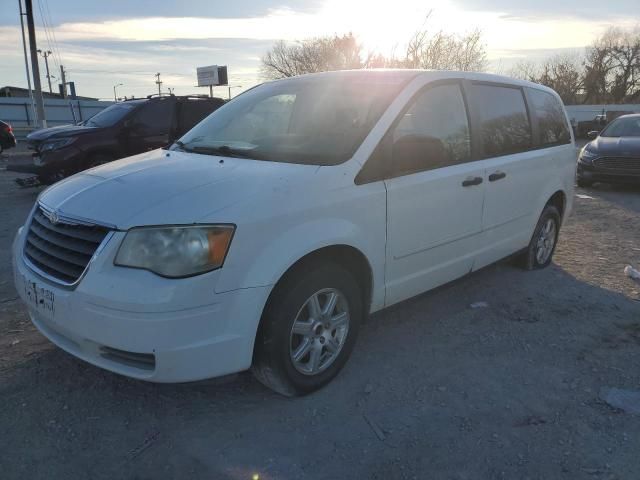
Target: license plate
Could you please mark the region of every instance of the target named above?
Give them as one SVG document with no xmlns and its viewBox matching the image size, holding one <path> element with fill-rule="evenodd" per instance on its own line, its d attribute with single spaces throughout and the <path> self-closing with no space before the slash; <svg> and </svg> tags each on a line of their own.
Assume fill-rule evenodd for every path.
<svg viewBox="0 0 640 480">
<path fill-rule="evenodd" d="M 41 157 L 37 156 L 34 156 L 33 158 L 33 162 L 35 166 L 41 166 L 43 162 L 42 161 Z"/>
<path fill-rule="evenodd" d="M 48 317 L 53 319 L 55 312 L 55 296 L 54 292 L 23 276 L 22 275 L 22 280 L 25 298 L 31 307 Z"/>
</svg>

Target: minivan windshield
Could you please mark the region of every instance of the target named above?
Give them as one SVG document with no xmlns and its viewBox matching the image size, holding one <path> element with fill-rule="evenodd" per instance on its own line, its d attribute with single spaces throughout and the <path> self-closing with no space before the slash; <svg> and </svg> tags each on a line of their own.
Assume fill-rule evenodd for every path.
<svg viewBox="0 0 640 480">
<path fill-rule="evenodd" d="M 629 136 L 634 137 L 640 137 L 640 116 L 617 118 L 602 131 L 600 135 L 602 137 L 625 137 Z"/>
<path fill-rule="evenodd" d="M 354 153 L 402 87 L 405 79 L 391 76 L 363 74 L 359 75 L 303 77 L 260 85 L 240 95 L 206 118 L 180 139 L 172 148 L 199 153 L 273 161 L 317 165 L 333 165 L 341 163 L 352 157 Z"/>
<path fill-rule="evenodd" d="M 92 127 L 106 127 L 113 126 L 135 107 L 136 105 L 132 103 L 124 103 L 124 102 L 109 106 L 81 124 Z"/>
</svg>

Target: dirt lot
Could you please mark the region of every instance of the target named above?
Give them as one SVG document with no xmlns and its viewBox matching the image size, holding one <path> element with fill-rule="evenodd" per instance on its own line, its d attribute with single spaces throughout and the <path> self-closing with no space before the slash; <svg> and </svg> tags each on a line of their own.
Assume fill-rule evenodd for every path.
<svg viewBox="0 0 640 480">
<path fill-rule="evenodd" d="M 563 230 L 553 266 L 543 271 L 523 272 L 506 261 L 372 317 L 363 329 L 353 357 L 338 378 L 322 391 L 304 398 L 286 399 L 267 391 L 247 373 L 216 381 L 177 385 L 153 385 L 127 379 L 80 362 L 49 343 L 32 327 L 12 285 L 9 245 L 39 191 L 14 188 L 11 174 L 0 171 L 0 477 L 4 479 L 70 478 L 147 479 L 174 478 L 249 479 L 257 473 L 260 479 L 494 479 L 640 479 L 640 417 L 612 408 L 598 397 L 603 386 L 640 391 L 640 285 L 622 274 L 625 264 L 640 265 L 640 189 L 604 187 L 577 191 L 592 198 L 576 198 L 576 209 Z M 477 301 L 488 302 L 488 308 L 470 308 Z"/>
</svg>

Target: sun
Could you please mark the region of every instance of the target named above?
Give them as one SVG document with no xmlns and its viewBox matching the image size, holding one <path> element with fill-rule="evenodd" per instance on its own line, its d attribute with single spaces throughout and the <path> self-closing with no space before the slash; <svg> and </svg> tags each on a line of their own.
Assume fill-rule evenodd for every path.
<svg viewBox="0 0 640 480">
<path fill-rule="evenodd" d="M 352 32 L 362 43 L 365 50 L 386 55 L 402 51 L 413 34 L 417 31 L 425 27 L 435 31 L 443 29 L 453 33 L 460 30 L 460 11 L 448 2 L 426 2 L 422 0 L 396 0 L 389 2 L 358 0 L 329 0 L 318 14 L 321 20 L 332 27 L 337 34 Z"/>
</svg>

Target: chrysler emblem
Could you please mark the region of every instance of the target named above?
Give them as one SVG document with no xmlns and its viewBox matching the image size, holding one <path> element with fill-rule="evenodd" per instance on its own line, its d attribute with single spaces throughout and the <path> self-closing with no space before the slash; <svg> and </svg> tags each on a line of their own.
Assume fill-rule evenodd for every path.
<svg viewBox="0 0 640 480">
<path fill-rule="evenodd" d="M 43 209 L 42 208 L 42 212 L 51 223 L 55 225 L 55 224 L 59 223 L 59 217 L 57 211 L 53 210 L 51 211 L 47 211 Z"/>
</svg>

